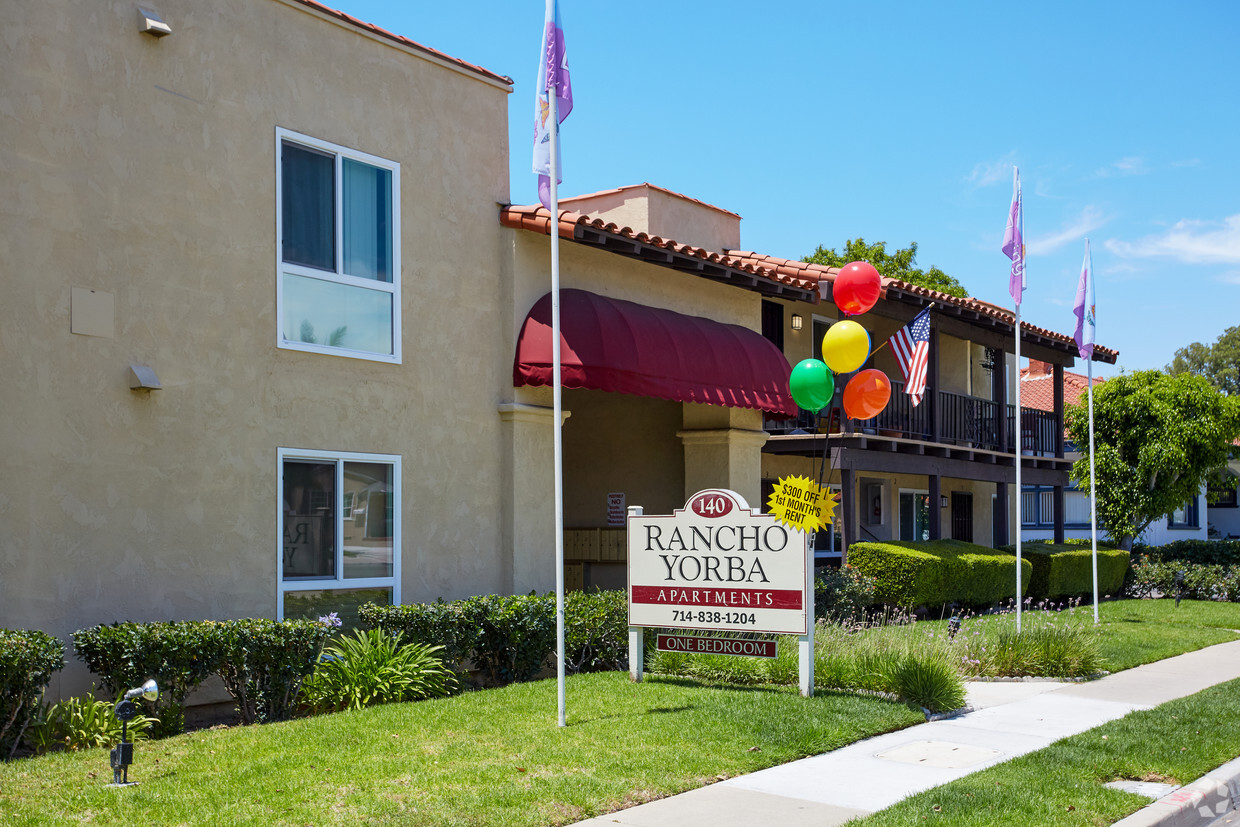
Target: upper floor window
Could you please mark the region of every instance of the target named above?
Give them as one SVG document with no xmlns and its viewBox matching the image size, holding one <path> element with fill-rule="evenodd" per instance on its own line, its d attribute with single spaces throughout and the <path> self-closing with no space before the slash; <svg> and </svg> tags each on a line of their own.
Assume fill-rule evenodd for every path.
<svg viewBox="0 0 1240 827">
<path fill-rule="evenodd" d="M 278 173 L 277 180 L 278 273 L 277 288 L 280 347 L 392 362 L 400 362 L 400 319 L 399 164 L 277 128 Z"/>
</svg>

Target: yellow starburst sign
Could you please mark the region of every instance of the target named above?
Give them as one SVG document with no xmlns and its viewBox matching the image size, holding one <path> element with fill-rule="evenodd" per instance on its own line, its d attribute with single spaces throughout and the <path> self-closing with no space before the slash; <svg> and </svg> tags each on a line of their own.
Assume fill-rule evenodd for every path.
<svg viewBox="0 0 1240 827">
<path fill-rule="evenodd" d="M 823 488 L 809 478 L 794 475 L 779 480 L 768 502 L 772 513 L 776 519 L 794 528 L 809 532 L 816 531 L 833 523 L 833 514 L 837 495 Z"/>
</svg>

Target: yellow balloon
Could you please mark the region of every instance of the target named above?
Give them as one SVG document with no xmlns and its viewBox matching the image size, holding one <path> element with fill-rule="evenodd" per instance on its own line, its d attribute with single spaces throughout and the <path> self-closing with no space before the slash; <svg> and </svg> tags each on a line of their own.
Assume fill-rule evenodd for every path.
<svg viewBox="0 0 1240 827">
<path fill-rule="evenodd" d="M 870 337 L 865 328 L 855 321 L 847 320 L 832 324 L 822 340 L 822 352 L 823 360 L 834 373 L 848 373 L 856 370 L 864 364 L 870 353 Z"/>
</svg>

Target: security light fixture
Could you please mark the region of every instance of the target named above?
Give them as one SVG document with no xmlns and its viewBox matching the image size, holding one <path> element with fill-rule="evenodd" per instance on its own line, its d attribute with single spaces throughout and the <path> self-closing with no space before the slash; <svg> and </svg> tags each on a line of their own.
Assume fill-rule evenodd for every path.
<svg viewBox="0 0 1240 827">
<path fill-rule="evenodd" d="M 110 786 L 132 786 L 138 782 L 128 782 L 127 770 L 133 759 L 133 743 L 128 740 L 127 731 L 127 722 L 137 716 L 137 709 L 133 701 L 139 697 L 152 701 L 156 700 L 160 693 L 155 679 L 149 679 L 140 687 L 128 690 L 114 708 L 115 714 L 122 722 L 122 742 L 111 750 L 110 764 L 114 774 L 113 782 Z"/>
<path fill-rule="evenodd" d="M 947 508 L 949 504 L 949 500 L 947 495 L 940 494 L 940 508 Z"/>
<path fill-rule="evenodd" d="M 170 26 L 161 18 L 157 11 L 148 6 L 138 6 L 137 10 L 139 15 L 140 31 L 156 38 L 161 38 L 172 33 Z"/>
<path fill-rule="evenodd" d="M 792 314 L 791 319 L 791 328 L 798 331 L 802 329 L 803 321 L 803 317 L 798 314 Z"/>
</svg>

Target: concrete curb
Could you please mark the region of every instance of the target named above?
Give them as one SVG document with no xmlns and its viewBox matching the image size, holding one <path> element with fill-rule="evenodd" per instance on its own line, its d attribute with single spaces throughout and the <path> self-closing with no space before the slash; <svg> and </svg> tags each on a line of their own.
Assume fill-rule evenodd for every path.
<svg viewBox="0 0 1240 827">
<path fill-rule="evenodd" d="M 1208 824 L 1231 809 L 1240 806 L 1240 757 L 1217 768 L 1196 781 L 1171 793 L 1130 816 L 1115 823 L 1112 827 L 1197 827 Z"/>
</svg>

